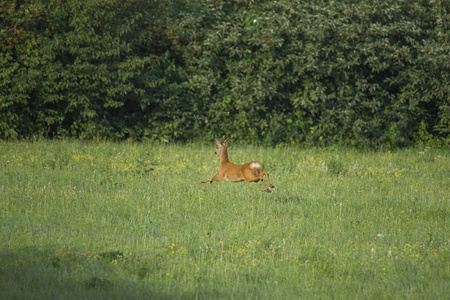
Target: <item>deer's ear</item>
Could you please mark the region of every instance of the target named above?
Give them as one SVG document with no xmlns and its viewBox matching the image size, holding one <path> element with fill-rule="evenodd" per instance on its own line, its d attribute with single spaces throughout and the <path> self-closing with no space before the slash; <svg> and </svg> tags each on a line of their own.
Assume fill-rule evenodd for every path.
<svg viewBox="0 0 450 300">
<path fill-rule="evenodd" d="M 223 145 L 219 142 L 221 141 L 218 141 L 216 138 L 215 141 L 215 142 L 218 147 L 222 146 Z"/>
<path fill-rule="evenodd" d="M 228 146 L 229 141 L 228 137 L 223 144 L 224 146 Z"/>
</svg>

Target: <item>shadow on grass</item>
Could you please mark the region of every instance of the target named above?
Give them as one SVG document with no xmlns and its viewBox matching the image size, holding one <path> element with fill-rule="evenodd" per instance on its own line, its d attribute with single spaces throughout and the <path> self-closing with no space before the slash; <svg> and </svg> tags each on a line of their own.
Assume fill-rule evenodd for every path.
<svg viewBox="0 0 450 300">
<path fill-rule="evenodd" d="M 126 299 L 176 298 L 178 296 L 165 291 L 158 292 L 148 288 L 121 269 L 115 269 L 110 266 L 111 259 L 120 254 L 116 251 L 99 253 L 100 260 L 88 261 L 70 254 L 56 254 L 51 251 L 40 251 L 29 249 L 29 251 L 4 252 L 0 254 L 0 294 L 2 299 Z"/>
<path fill-rule="evenodd" d="M 129 267 L 112 267 L 112 262 L 119 256 L 124 256 L 121 251 L 109 251 L 86 255 L 69 251 L 39 250 L 31 248 L 18 251 L 4 251 L 0 253 L 0 299 L 180 299 L 203 298 L 207 299 L 216 298 L 245 298 L 240 292 L 234 291 L 229 287 L 202 278 L 197 284 L 185 286 L 175 281 L 167 281 L 159 277 L 154 281 L 148 276 L 154 276 L 155 266 L 148 267 L 148 264 L 154 264 L 154 259 L 147 259 L 142 265 L 134 260 Z M 253 286 L 252 294 L 261 296 L 263 295 L 257 286 Z M 86 259 L 89 255 L 96 256 L 91 262 Z M 250 292 L 246 288 L 245 293 Z"/>
</svg>

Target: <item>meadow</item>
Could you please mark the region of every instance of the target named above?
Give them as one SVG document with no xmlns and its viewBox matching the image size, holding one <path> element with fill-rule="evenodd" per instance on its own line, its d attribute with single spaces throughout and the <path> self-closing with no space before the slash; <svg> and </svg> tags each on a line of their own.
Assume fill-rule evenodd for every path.
<svg viewBox="0 0 450 300">
<path fill-rule="evenodd" d="M 232 144 L 229 153 L 231 161 L 240 164 L 255 160 L 264 164 L 276 189 L 266 194 L 261 183 L 199 183 L 217 173 L 219 160 L 214 154 L 215 143 L 189 143 L 182 145 L 168 143 L 98 142 L 32 140 L 19 142 L 0 142 L 0 299 L 269 299 L 447 299 L 449 291 L 450 232 L 448 226 L 450 174 L 449 150 L 428 148 L 406 149 L 394 151 L 361 151 L 343 148 L 316 148 L 297 145 L 270 148 Z"/>
</svg>

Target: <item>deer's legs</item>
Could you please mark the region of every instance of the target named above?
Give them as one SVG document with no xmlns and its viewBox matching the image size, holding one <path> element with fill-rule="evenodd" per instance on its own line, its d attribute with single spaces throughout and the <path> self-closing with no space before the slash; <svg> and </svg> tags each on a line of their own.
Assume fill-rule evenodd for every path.
<svg viewBox="0 0 450 300">
<path fill-rule="evenodd" d="M 266 170 L 264 170 L 260 175 L 261 177 L 261 181 L 264 175 L 265 175 L 267 179 L 268 184 L 270 188 L 274 188 L 276 186 L 273 186 L 270 182 L 268 174 Z"/>
<path fill-rule="evenodd" d="M 261 181 L 266 191 L 270 193 L 272 191 L 268 189 L 264 181 L 264 174 L 267 178 L 267 180 L 270 188 L 274 188 L 274 186 L 270 183 L 268 175 L 265 169 L 263 172 L 258 175 L 254 175 L 246 178 L 246 181 L 251 182 L 256 182 Z"/>
<path fill-rule="evenodd" d="M 263 179 L 261 179 L 261 181 L 266 191 L 266 192 L 271 193 L 271 189 L 270 191 L 265 184 Z"/>
<path fill-rule="evenodd" d="M 220 173 L 218 172 L 212 176 L 211 179 L 202 181 L 201 183 L 206 183 L 210 182 L 211 183 L 215 181 L 219 181 L 219 179 L 215 177 Z"/>
</svg>

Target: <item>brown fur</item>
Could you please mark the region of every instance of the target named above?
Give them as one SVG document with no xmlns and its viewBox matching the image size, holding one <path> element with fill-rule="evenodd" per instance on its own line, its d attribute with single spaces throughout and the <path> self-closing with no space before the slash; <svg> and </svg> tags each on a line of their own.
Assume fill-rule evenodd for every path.
<svg viewBox="0 0 450 300">
<path fill-rule="evenodd" d="M 251 182 L 256 182 L 261 181 L 266 191 L 267 192 L 271 192 L 267 187 L 264 181 L 263 177 L 266 176 L 268 185 L 271 189 L 275 187 L 270 183 L 268 174 L 266 170 L 261 171 L 262 167 L 261 164 L 255 161 L 242 165 L 237 165 L 229 161 L 228 156 L 227 150 L 228 144 L 228 139 L 223 143 L 215 139 L 217 146 L 216 155 L 220 157 L 220 162 L 219 171 L 211 177 L 211 179 L 202 181 L 202 183 L 227 180 L 225 181 L 236 182 L 244 181 Z"/>
</svg>

